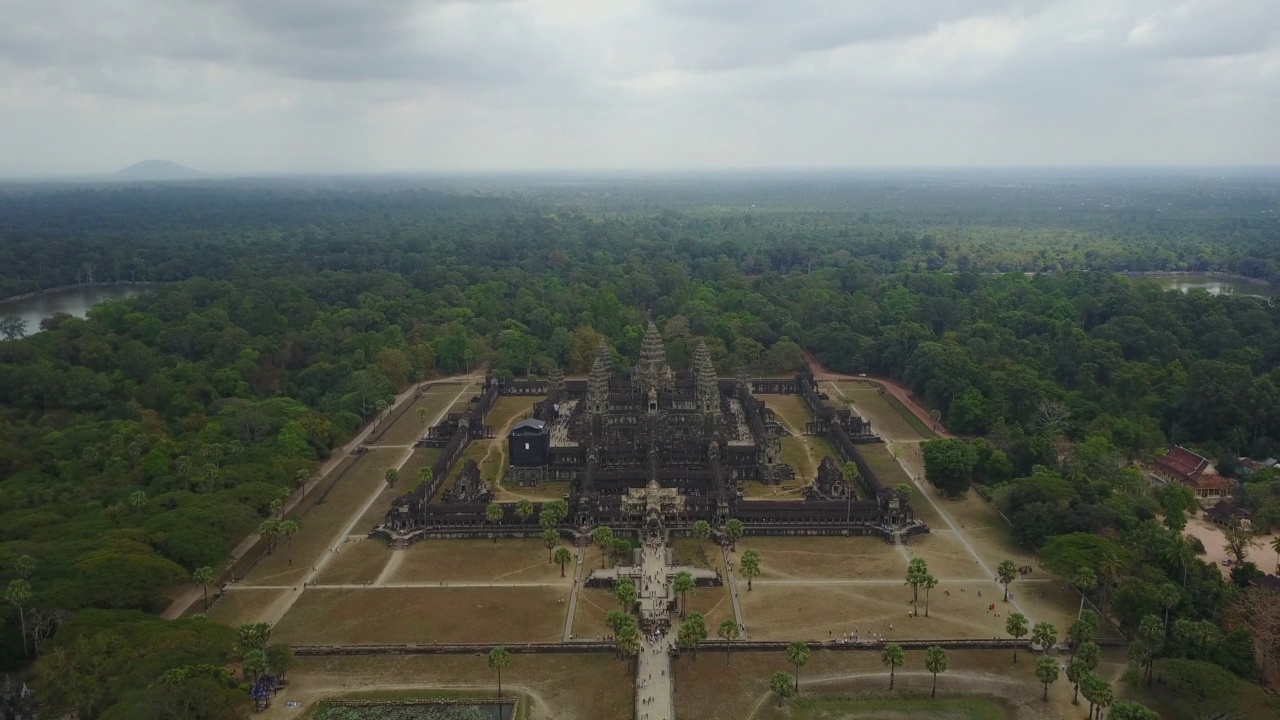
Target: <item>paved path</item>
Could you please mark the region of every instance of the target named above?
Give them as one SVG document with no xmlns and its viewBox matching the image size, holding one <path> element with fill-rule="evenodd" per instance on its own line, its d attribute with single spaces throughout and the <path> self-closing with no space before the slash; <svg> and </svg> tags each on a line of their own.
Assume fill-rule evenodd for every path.
<svg viewBox="0 0 1280 720">
<path fill-rule="evenodd" d="M 736 576 L 733 570 L 733 563 L 728 548 L 722 545 L 722 550 L 724 554 L 727 581 L 729 586 L 731 600 L 735 616 L 735 620 L 739 627 L 740 634 L 739 639 L 743 640 L 747 639 L 747 635 L 738 593 L 738 588 Z"/>
<path fill-rule="evenodd" d="M 584 560 L 585 553 L 581 547 L 575 547 L 576 558 L 573 586 L 569 600 L 565 626 L 562 640 L 567 643 L 573 639 L 572 629 L 576 610 L 576 604 L 581 585 Z"/>
<path fill-rule="evenodd" d="M 332 451 L 329 457 L 311 477 L 285 503 L 280 513 L 285 518 L 310 492 L 314 491 L 343 460 L 375 430 L 381 427 L 381 421 L 406 401 L 411 402 L 420 385 L 413 385 L 398 395 L 391 406 L 342 447 Z M 202 599 L 203 589 L 195 585 L 189 587 L 162 612 L 160 617 L 164 619 L 176 619 L 182 616 L 192 604 Z M 249 535 L 232 550 L 228 567 L 232 566 L 253 548 L 261 538 L 256 532 Z M 471 375 L 461 375 L 433 381 L 438 382 L 463 381 L 468 384 L 475 382 L 476 377 Z"/>
<path fill-rule="evenodd" d="M 903 579 L 897 579 L 758 579 L 754 580 L 754 584 L 772 585 L 903 585 Z M 939 578 L 939 588 L 942 584 L 957 583 L 973 583 L 990 582 L 993 578 Z M 1055 582 L 1050 578 L 1042 578 L 1030 579 L 1022 577 L 1015 580 L 1016 585 L 1028 583 L 1046 583 Z"/>
<path fill-rule="evenodd" d="M 642 643 L 639 655 L 636 683 L 635 720 L 675 720 L 673 672 L 671 658 L 674 632 L 668 632 L 656 641 L 647 636 Z"/>
</svg>

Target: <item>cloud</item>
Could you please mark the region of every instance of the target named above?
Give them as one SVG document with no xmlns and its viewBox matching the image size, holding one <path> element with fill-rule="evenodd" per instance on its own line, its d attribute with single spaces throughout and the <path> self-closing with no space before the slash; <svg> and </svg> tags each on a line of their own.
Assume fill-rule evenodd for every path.
<svg viewBox="0 0 1280 720">
<path fill-rule="evenodd" d="M 282 170 L 543 167 L 1233 162 L 1280 162 L 1280 141 L 1261 129 L 1280 122 L 1280 4 L 1269 0 L 792 0 L 301 0 L 6 0 L 0 34 L 0 173 L 108 169 L 145 157 L 166 157 L 211 169 Z"/>
</svg>

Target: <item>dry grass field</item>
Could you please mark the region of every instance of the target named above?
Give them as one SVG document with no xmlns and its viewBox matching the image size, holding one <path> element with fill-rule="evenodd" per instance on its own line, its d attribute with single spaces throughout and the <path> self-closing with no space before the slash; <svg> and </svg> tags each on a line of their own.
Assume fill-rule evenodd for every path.
<svg viewBox="0 0 1280 720">
<path fill-rule="evenodd" d="M 427 587 L 423 588 L 307 589 L 275 628 L 272 638 L 293 644 L 361 644 L 498 642 L 513 643 L 558 641 L 562 636 L 567 605 L 568 587 Z"/>
<path fill-rule="evenodd" d="M 385 541 L 376 539 L 361 539 L 347 542 L 340 548 L 340 552 L 326 565 L 316 579 L 318 584 L 359 584 L 366 581 L 371 582 L 377 579 L 382 570 L 394 555 Z"/>
<path fill-rule="evenodd" d="M 464 404 L 474 394 L 479 391 L 479 387 L 474 385 L 465 386 L 460 384 L 440 384 L 428 388 L 421 398 L 417 400 L 390 426 L 380 434 L 376 430 L 369 441 L 370 445 L 411 445 L 424 435 L 431 424 L 442 410 L 453 406 L 456 398 Z M 418 408 L 425 408 L 428 414 L 425 422 L 419 420 L 417 414 Z"/>
<path fill-rule="evenodd" d="M 322 503 L 316 505 L 304 516 L 298 519 L 299 531 L 292 540 L 293 563 L 289 565 L 289 550 L 282 542 L 274 552 L 263 559 L 241 583 L 247 585 L 292 585 L 300 582 L 322 555 L 330 550 L 330 544 L 338 533 L 351 522 L 353 514 L 365 504 L 373 493 L 385 488 L 384 474 L 386 469 L 395 465 L 405 453 L 405 449 L 375 449 L 360 456 L 344 477 L 336 484 Z"/>
<path fill-rule="evenodd" d="M 907 561 L 900 552 L 879 538 L 822 536 L 818 537 L 782 537 L 753 536 L 739 539 L 735 556 L 735 563 L 746 549 L 755 549 L 761 556 L 761 579 L 812 580 L 899 579 L 905 575 Z"/>
<path fill-rule="evenodd" d="M 565 578 L 561 579 L 559 566 L 548 561 L 548 550 L 538 539 L 500 539 L 496 542 L 480 539 L 459 539 L 455 540 L 428 540 L 416 543 L 405 550 L 398 551 L 400 557 L 395 559 L 396 564 L 385 579 L 386 584 L 442 581 L 453 582 L 543 582 L 555 584 L 572 585 L 573 564 L 567 565 Z"/>
<path fill-rule="evenodd" d="M 881 394 L 877 385 L 869 382 L 856 381 L 822 382 L 821 389 L 835 401 L 843 401 L 855 405 L 855 413 L 871 421 L 876 433 L 892 440 L 919 438 L 929 439 L 936 436 L 932 429 L 918 418 L 889 393 Z"/>
<path fill-rule="evenodd" d="M 811 662 L 800 671 L 801 701 L 780 709 L 768 688 L 768 678 L 774 671 L 794 671 L 781 652 L 731 652 L 727 671 L 723 652 L 700 652 L 697 661 L 682 659 L 675 663 L 677 716 L 683 718 L 732 718 L 736 720 L 762 720 L 810 718 L 836 719 L 869 717 L 905 720 L 944 718 L 951 720 L 1008 717 L 1018 720 L 1065 720 L 1083 717 L 1083 706 L 1070 705 L 1071 691 L 1063 679 L 1050 687 L 1048 704 L 1040 700 L 1043 688 L 1034 675 L 1034 663 L 1026 652 L 1015 667 L 1006 651 L 976 651 L 949 651 L 949 670 L 938 677 L 939 702 L 922 710 L 922 703 L 911 700 L 896 702 L 887 694 L 888 676 L 877 652 L 841 651 L 813 651 Z M 896 696 L 928 697 L 933 677 L 925 670 L 922 651 L 907 651 L 907 665 L 896 672 Z M 959 699 L 987 698 L 1008 715 L 968 714 L 960 710 L 972 706 L 980 712 L 982 707 Z M 856 707 L 828 701 L 847 696 L 862 698 L 872 709 L 869 714 L 856 712 Z M 957 699 L 953 705 L 944 701 L 952 698 Z"/>
<path fill-rule="evenodd" d="M 894 456 L 893 451 L 889 446 L 883 443 L 857 445 L 857 451 L 884 487 L 893 487 L 902 483 L 911 484 L 910 478 Z M 912 507 L 917 508 L 918 503 L 913 501 Z"/>
<path fill-rule="evenodd" d="M 369 656 L 300 658 L 299 666 L 289 673 L 289 686 L 276 699 L 271 708 L 257 716 L 267 720 L 294 720 L 307 717 L 318 701 L 358 690 L 396 692 L 415 688 L 473 690 L 481 696 L 496 691 L 494 674 L 487 668 L 484 656 L 450 655 L 446 656 Z M 531 698 L 533 704 L 530 720 L 632 720 L 634 684 L 629 675 L 627 663 L 616 659 L 610 654 L 559 654 L 534 656 L 513 654 L 511 667 L 503 673 L 504 692 L 509 688 Z M 286 708 L 286 701 L 299 701 L 301 708 Z"/>
<path fill-rule="evenodd" d="M 612 632 L 604 622 L 608 612 L 621 609 L 613 592 L 607 589 L 583 587 L 579 592 L 572 629 L 573 637 L 578 640 L 602 638 Z"/>
<path fill-rule="evenodd" d="M 212 620 L 234 628 L 240 625 L 259 621 L 266 610 L 274 603 L 288 594 L 293 594 L 295 590 L 257 589 L 231 590 L 208 615 Z M 194 609 L 199 610 L 199 605 Z"/>
</svg>

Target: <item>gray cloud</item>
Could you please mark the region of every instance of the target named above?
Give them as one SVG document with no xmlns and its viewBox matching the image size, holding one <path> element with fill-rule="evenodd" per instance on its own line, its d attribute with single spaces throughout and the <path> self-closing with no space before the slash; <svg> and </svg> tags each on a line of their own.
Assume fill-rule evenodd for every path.
<svg viewBox="0 0 1280 720">
<path fill-rule="evenodd" d="M 1033 163 L 1224 163 L 1280 161 L 1280 140 L 1264 128 L 1280 123 L 1280 5 L 1271 0 L 935 0 L 634 0 L 588 3 L 581 0 L 60 0 L 0 0 L 0 173 L 107 170 L 146 157 L 165 157 L 214 170 L 360 170 L 475 167 L 1028 164 Z"/>
</svg>

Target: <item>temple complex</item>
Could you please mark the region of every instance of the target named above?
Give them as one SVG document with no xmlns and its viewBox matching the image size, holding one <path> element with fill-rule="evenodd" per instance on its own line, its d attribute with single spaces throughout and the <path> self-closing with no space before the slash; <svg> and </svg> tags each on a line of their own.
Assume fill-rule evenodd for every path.
<svg viewBox="0 0 1280 720">
<path fill-rule="evenodd" d="M 634 367 L 617 372 L 612 350 L 602 341 L 586 379 L 568 379 L 558 370 L 544 380 L 501 381 L 492 375 L 464 413 L 453 413 L 429 430 L 418 445 L 444 449 L 433 469 L 433 481 L 398 499 L 374 533 L 399 546 L 430 537 L 458 537 L 481 533 L 521 536 L 539 533 L 538 514 L 521 521 L 511 503 L 503 503 L 505 514 L 498 524 L 486 522 L 483 511 L 495 495 L 473 461 L 464 464 L 448 492 L 437 494 L 471 440 L 495 437 L 484 418 L 499 396 L 546 396 L 530 404 L 529 416 L 512 426 L 506 438 L 510 462 L 502 481 L 508 487 L 535 487 L 548 482 L 566 483 L 569 514 L 561 529 L 575 532 L 601 525 L 641 537 L 651 528 L 687 534 L 699 519 L 721 529 L 731 517 L 743 521 L 747 534 L 810 534 L 877 535 L 894 542 L 929 529 L 915 520 L 906 496 L 882 485 L 857 451 L 860 444 L 880 442 L 869 423 L 821 393 L 809 372 L 786 378 L 753 379 L 742 369 L 732 379 L 718 376 L 705 342 L 698 342 L 688 370 L 672 369 L 656 324 L 649 323 Z M 800 496 L 790 499 L 747 499 L 742 490 L 747 482 L 774 484 L 795 480 L 795 469 L 782 462 L 781 440 L 789 434 L 760 396 L 771 394 L 798 394 L 814 416 L 802 432 L 825 438 L 840 457 L 824 457 Z M 859 468 L 855 477 L 845 477 L 848 462 Z"/>
</svg>

